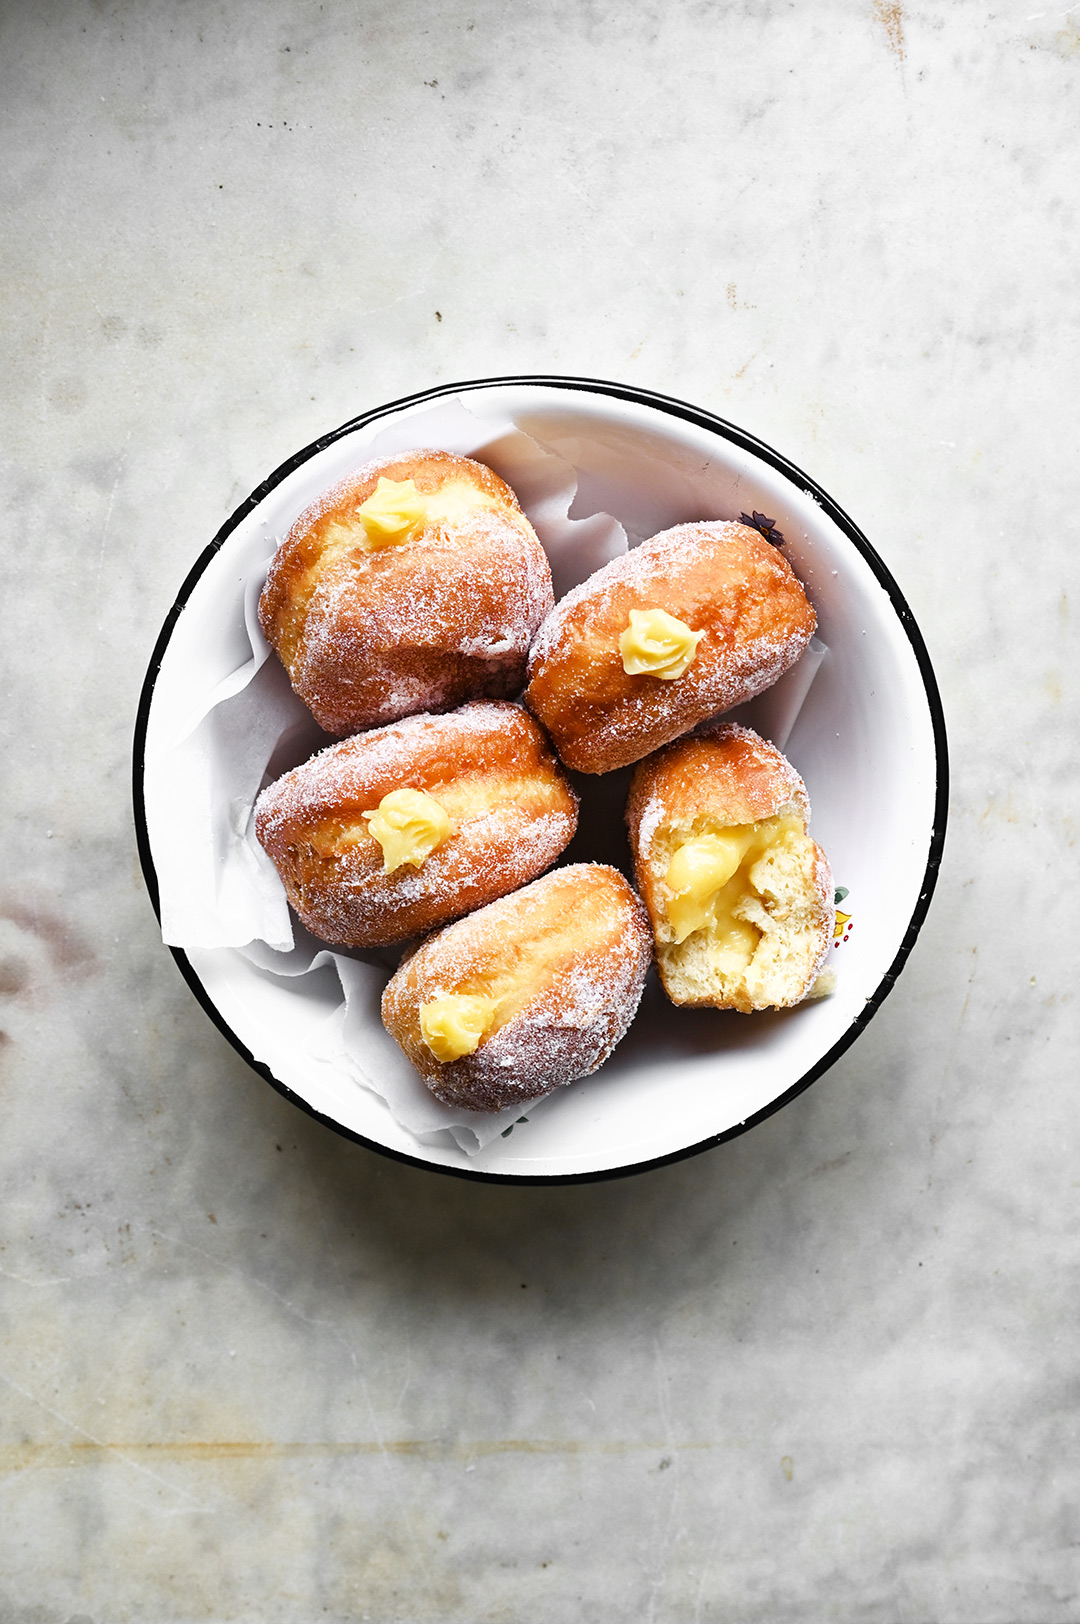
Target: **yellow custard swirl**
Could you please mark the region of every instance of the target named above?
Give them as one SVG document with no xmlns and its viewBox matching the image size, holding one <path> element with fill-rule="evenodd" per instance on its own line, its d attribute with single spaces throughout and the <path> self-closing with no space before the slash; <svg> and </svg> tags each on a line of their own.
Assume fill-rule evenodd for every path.
<svg viewBox="0 0 1080 1624">
<path fill-rule="evenodd" d="M 454 525 L 479 510 L 494 509 L 499 505 L 496 498 L 459 478 L 446 480 L 434 490 L 419 492 L 412 478 L 397 482 L 380 475 L 374 492 L 355 510 L 362 527 L 361 540 L 366 550 L 375 551 L 405 543 L 431 525 Z"/>
<path fill-rule="evenodd" d="M 447 1063 L 475 1052 L 491 1025 L 497 1008 L 496 1001 L 481 996 L 458 994 L 444 994 L 421 1006 L 419 1017 L 422 1038 L 429 1049 L 439 1063 Z"/>
<path fill-rule="evenodd" d="M 425 515 L 424 502 L 411 478 L 400 482 L 380 477 L 374 491 L 357 510 L 357 516 L 363 524 L 367 546 L 373 551 L 402 542 L 423 523 Z"/>
<path fill-rule="evenodd" d="M 695 658 L 698 643 L 704 634 L 695 631 L 663 609 L 629 610 L 629 624 L 618 639 L 624 670 L 628 675 L 648 674 L 663 680 L 673 680 L 682 676 Z"/>
<path fill-rule="evenodd" d="M 419 868 L 429 855 L 446 840 L 452 830 L 451 819 L 439 803 L 423 791 L 404 788 L 392 791 L 382 798 L 377 809 L 362 814 L 368 821 L 368 831 L 383 849 L 384 872 L 391 873 L 406 863 Z"/>
</svg>

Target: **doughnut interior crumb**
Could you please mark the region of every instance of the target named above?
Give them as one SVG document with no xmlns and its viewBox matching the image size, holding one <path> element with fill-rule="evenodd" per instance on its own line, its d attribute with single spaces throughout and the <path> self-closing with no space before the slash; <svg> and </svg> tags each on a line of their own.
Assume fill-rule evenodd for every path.
<svg viewBox="0 0 1080 1624">
<path fill-rule="evenodd" d="M 836 991 L 838 983 L 838 976 L 835 970 L 830 969 L 821 972 L 816 979 L 805 997 L 806 1002 L 816 1001 L 830 996 Z"/>
<path fill-rule="evenodd" d="M 804 831 L 802 817 L 793 805 L 775 816 L 749 825 L 727 826 L 705 815 L 688 824 L 658 827 L 649 859 L 655 875 L 663 877 L 664 912 L 656 928 L 658 964 L 669 995 L 677 1004 L 717 1004 L 747 1012 L 765 1007 L 783 1007 L 801 1000 L 820 955 L 821 909 L 817 879 L 817 846 Z"/>
</svg>

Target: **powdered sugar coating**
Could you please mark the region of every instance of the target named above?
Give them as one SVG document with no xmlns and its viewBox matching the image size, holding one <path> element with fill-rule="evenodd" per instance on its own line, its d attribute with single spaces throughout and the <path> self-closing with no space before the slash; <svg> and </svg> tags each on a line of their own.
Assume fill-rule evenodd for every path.
<svg viewBox="0 0 1080 1624">
<path fill-rule="evenodd" d="M 320 939 L 345 945 L 375 946 L 429 930 L 532 880 L 558 858 L 576 829 L 577 804 L 538 724 L 517 705 L 476 702 L 446 716 L 418 715 L 332 745 L 264 790 L 256 803 L 256 834 L 279 870 L 293 908 Z M 452 817 L 452 834 L 417 867 L 406 865 L 386 874 L 380 849 L 360 814 L 375 809 L 384 795 L 398 788 L 421 789 L 436 799 Z"/>
<path fill-rule="evenodd" d="M 754 530 L 740 524 L 718 521 L 677 525 L 609 563 L 566 595 L 542 624 L 530 654 L 526 702 L 544 722 L 566 764 L 586 772 L 602 772 L 636 761 L 706 718 L 728 710 L 769 687 L 799 658 L 813 633 L 817 620 L 785 558 Z M 630 608 L 663 608 L 703 635 L 691 666 L 675 681 L 625 673 L 617 638 L 627 625 Z"/>
<path fill-rule="evenodd" d="M 651 956 L 651 938 L 643 905 L 621 874 L 604 864 L 578 864 L 562 868 L 453 924 L 426 941 L 401 967 L 385 989 L 382 1006 L 384 1022 L 438 1099 L 471 1110 L 494 1110 L 529 1101 L 597 1070 L 610 1055 L 636 1014 Z M 518 1011 L 484 1040 L 474 1054 L 440 1065 L 419 1035 L 419 1008 L 438 997 L 483 985 L 485 976 L 495 977 L 528 962 L 536 944 L 557 937 L 556 959 L 538 977 Z"/>
<path fill-rule="evenodd" d="M 326 730 L 340 734 L 385 723 L 414 712 L 446 710 L 473 697 L 509 698 L 521 690 L 530 638 L 552 605 L 550 569 L 544 551 L 512 492 L 491 470 L 473 460 L 444 452 L 421 451 L 374 461 L 324 494 L 297 519 L 272 563 L 259 607 L 263 630 L 286 664 L 294 688 Z M 430 493 L 446 482 L 476 491 L 476 505 L 450 519 L 432 520 L 407 541 L 372 552 L 365 547 L 356 511 L 382 478 L 413 479 L 419 492 Z"/>
</svg>

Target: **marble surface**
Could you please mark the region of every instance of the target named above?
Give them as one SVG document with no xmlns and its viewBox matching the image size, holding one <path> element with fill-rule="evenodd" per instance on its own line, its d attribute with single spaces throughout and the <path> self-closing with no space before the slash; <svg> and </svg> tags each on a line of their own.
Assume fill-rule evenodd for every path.
<svg viewBox="0 0 1080 1624">
<path fill-rule="evenodd" d="M 2 624 L 5 860 L 0 881 L 0 1618 L 7 1624 L 613 1619 L 1063 1624 L 1080 1619 L 1075 1048 L 1075 387 L 1078 341 L 1075 105 L 1080 29 L 1075 12 L 832 0 L 814 4 L 377 3 L 11 0 L 0 20 L 5 351 Z M 862 525 L 904 588 L 934 657 L 949 722 L 954 776 L 949 840 L 934 906 L 900 982 L 860 1041 L 799 1100 L 745 1137 L 688 1162 L 625 1181 L 549 1189 L 477 1186 L 402 1166 L 340 1140 L 286 1104 L 238 1059 L 193 1000 L 159 939 L 137 866 L 129 801 L 129 746 L 143 669 L 181 579 L 226 515 L 286 455 L 362 409 L 432 384 L 516 371 L 621 379 L 698 402 L 763 437 L 809 471 Z"/>
</svg>

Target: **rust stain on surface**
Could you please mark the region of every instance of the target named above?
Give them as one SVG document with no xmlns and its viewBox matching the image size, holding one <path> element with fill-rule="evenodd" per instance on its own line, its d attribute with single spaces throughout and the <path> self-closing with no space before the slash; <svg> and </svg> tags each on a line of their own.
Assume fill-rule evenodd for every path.
<svg viewBox="0 0 1080 1624">
<path fill-rule="evenodd" d="M 95 953 L 70 923 L 50 908 L 8 897 L 0 903 L 0 918 L 7 918 L 21 930 L 41 940 L 46 946 L 54 962 L 58 968 L 80 976 L 89 974 L 96 966 Z"/>
<path fill-rule="evenodd" d="M 177 1463 L 328 1458 L 382 1454 L 444 1462 L 465 1461 L 507 1454 L 560 1455 L 626 1455 L 641 1453 L 702 1451 L 714 1446 L 705 1442 L 662 1443 L 658 1441 L 551 1440 L 507 1439 L 479 1440 L 410 1439 L 385 1441 L 365 1440 L 278 1442 L 255 1440 L 168 1440 L 157 1442 L 113 1442 L 78 1438 L 52 1443 L 13 1443 L 0 1446 L 0 1474 L 35 1468 L 97 1465 L 116 1459 L 158 1464 L 173 1461 Z"/>
<path fill-rule="evenodd" d="M 11 956 L 0 959 L 0 995 L 13 996 L 24 990 L 30 980 L 30 969 L 26 961 L 18 956 Z"/>
<path fill-rule="evenodd" d="M 1055 34 L 1053 47 L 1056 54 L 1065 59 L 1080 57 L 1080 25 L 1075 20 L 1071 20 Z"/>
<path fill-rule="evenodd" d="M 883 29 L 890 49 L 900 62 L 905 55 L 903 24 L 903 11 L 899 0 L 873 0 L 873 15 Z"/>
</svg>

